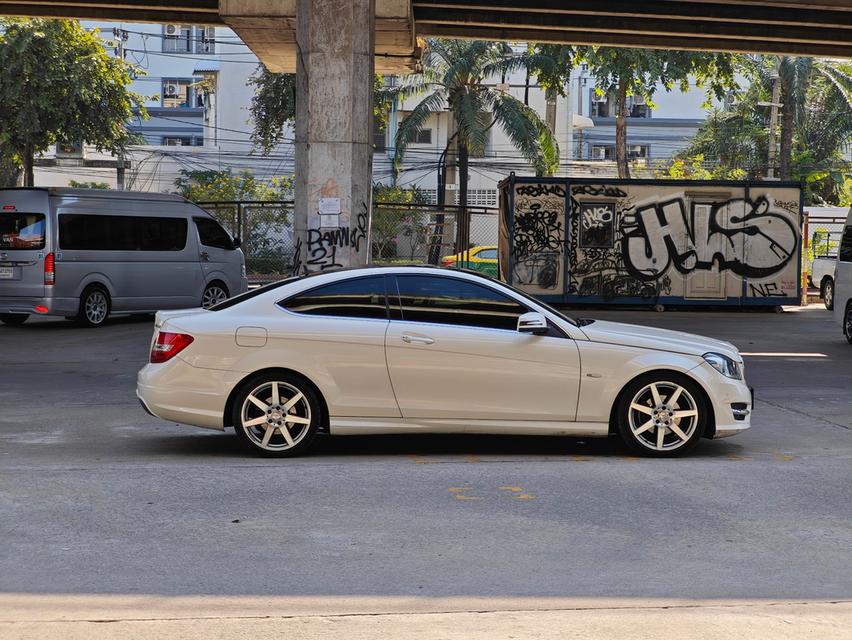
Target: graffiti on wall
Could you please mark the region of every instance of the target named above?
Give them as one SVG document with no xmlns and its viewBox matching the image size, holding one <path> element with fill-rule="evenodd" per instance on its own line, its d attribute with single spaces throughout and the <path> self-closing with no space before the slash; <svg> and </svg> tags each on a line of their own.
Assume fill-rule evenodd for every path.
<svg viewBox="0 0 852 640">
<path fill-rule="evenodd" d="M 527 184 L 517 186 L 515 192 L 515 206 L 514 225 L 512 237 L 514 258 L 513 263 L 513 283 L 530 286 L 545 290 L 559 290 L 562 280 L 565 207 L 566 192 L 564 186 L 549 184 Z"/>
<path fill-rule="evenodd" d="M 786 214 L 772 211 L 768 199 L 763 196 L 754 199 L 733 199 L 706 207 L 709 215 L 698 215 L 694 203 L 690 210 L 682 197 L 636 207 L 634 214 L 623 220 L 622 253 L 627 268 L 637 279 L 654 280 L 657 274 L 667 272 L 671 266 L 684 275 L 700 270 L 709 271 L 715 267 L 720 271 L 729 270 L 740 277 L 763 278 L 781 272 L 796 254 L 799 236 L 796 227 Z"/>
<path fill-rule="evenodd" d="M 613 246 L 614 234 L 615 203 L 580 203 L 579 208 L 579 231 L 580 235 L 579 246 L 585 248 L 607 248 Z"/>
<path fill-rule="evenodd" d="M 349 265 L 349 253 L 344 260 L 338 251 L 350 251 L 356 254 L 361 251 L 367 237 L 368 221 L 366 205 L 363 205 L 364 212 L 358 213 L 355 226 L 341 226 L 334 228 L 307 228 L 305 242 L 298 238 L 295 245 L 294 264 L 293 274 L 301 275 L 311 272 L 343 267 Z"/>
</svg>

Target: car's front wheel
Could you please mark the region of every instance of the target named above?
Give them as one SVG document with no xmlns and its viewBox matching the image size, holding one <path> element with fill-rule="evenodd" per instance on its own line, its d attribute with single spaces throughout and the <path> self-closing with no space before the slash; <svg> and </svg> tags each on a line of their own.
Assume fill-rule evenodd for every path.
<svg viewBox="0 0 852 640">
<path fill-rule="evenodd" d="M 697 384 L 684 376 L 675 373 L 661 372 L 640 377 L 629 384 L 620 396 L 616 417 L 618 431 L 625 443 L 635 451 L 653 457 L 665 457 L 683 454 L 695 446 L 703 434 L 707 425 L 709 414 L 704 396 Z"/>
<path fill-rule="evenodd" d="M 822 294 L 824 305 L 827 310 L 832 310 L 834 305 L 834 281 L 830 278 L 826 278 L 823 284 L 822 289 Z"/>
<path fill-rule="evenodd" d="M 315 438 L 322 415 L 321 405 L 313 388 L 300 377 L 282 373 L 257 375 L 245 382 L 237 392 L 233 406 L 232 422 L 238 437 L 249 449 L 258 454 L 273 457 L 285 457 L 297 455 L 304 452 Z"/>
</svg>

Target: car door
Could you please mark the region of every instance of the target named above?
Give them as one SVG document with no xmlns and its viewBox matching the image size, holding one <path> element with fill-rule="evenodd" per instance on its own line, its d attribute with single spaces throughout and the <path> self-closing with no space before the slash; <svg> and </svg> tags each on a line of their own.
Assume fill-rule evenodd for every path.
<svg viewBox="0 0 852 640">
<path fill-rule="evenodd" d="M 486 283 L 460 275 L 396 275 L 398 300 L 390 294 L 391 319 L 386 338 L 386 350 L 389 372 L 403 418 L 521 422 L 540 421 L 573 421 L 576 415 L 580 375 L 579 351 L 573 340 L 554 327 L 550 335 L 521 334 L 516 330 L 518 317 L 529 310 L 525 305 Z"/>
<path fill-rule="evenodd" d="M 384 276 L 376 275 L 339 280 L 312 288 L 279 302 L 279 306 L 291 315 L 286 322 L 270 329 L 270 345 L 282 352 L 281 366 L 291 367 L 313 379 L 319 385 L 328 404 L 331 418 L 351 417 L 399 418 L 400 414 L 390 382 L 385 355 L 385 335 L 388 324 Z"/>
<path fill-rule="evenodd" d="M 239 255 L 236 251 L 233 240 L 215 219 L 198 216 L 193 218 L 197 229 L 200 246 L 199 257 L 205 285 L 214 280 L 221 280 L 228 286 L 228 292 L 231 296 L 241 293 L 239 285 L 234 276 L 239 273 Z M 197 293 L 200 299 L 202 290 Z"/>
</svg>

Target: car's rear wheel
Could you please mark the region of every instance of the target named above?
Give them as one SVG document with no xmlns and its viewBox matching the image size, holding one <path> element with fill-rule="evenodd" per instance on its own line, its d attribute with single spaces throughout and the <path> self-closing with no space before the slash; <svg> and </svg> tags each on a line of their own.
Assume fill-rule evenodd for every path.
<svg viewBox="0 0 852 640">
<path fill-rule="evenodd" d="M 844 315 L 843 324 L 844 335 L 849 343 L 852 344 L 852 301 L 847 304 Z"/>
<path fill-rule="evenodd" d="M 224 285 L 216 281 L 206 286 L 202 295 L 202 307 L 206 309 L 214 305 L 224 301 L 229 297 L 228 291 Z"/>
<path fill-rule="evenodd" d="M 635 451 L 653 457 L 663 457 L 681 455 L 694 447 L 704 433 L 709 415 L 704 395 L 695 383 L 684 376 L 675 373 L 661 372 L 641 377 L 629 384 L 620 396 L 616 416 L 618 431 L 625 443 Z"/>
<path fill-rule="evenodd" d="M 834 305 L 834 284 L 832 278 L 826 278 L 823 283 L 822 290 L 822 295 L 824 303 L 826 309 L 832 310 Z"/>
<path fill-rule="evenodd" d="M 282 373 L 257 376 L 245 382 L 235 396 L 232 419 L 237 436 L 251 450 L 260 455 L 275 457 L 294 456 L 304 452 L 315 438 L 321 418 L 322 410 L 314 389 L 302 379 L 296 376 Z"/>
<path fill-rule="evenodd" d="M 28 314 L 16 314 L 0 314 L 0 322 L 12 326 L 19 326 L 25 323 L 29 316 Z"/>
<path fill-rule="evenodd" d="M 109 315 L 111 305 L 108 293 L 101 286 L 94 285 L 86 288 L 81 295 L 79 309 L 75 319 L 79 325 L 87 327 L 97 327 L 104 324 Z"/>
</svg>

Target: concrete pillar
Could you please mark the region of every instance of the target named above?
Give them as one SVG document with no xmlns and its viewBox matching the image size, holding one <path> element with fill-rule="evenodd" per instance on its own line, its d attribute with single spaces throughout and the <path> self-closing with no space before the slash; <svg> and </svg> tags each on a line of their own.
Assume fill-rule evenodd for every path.
<svg viewBox="0 0 852 640">
<path fill-rule="evenodd" d="M 296 39 L 297 43 L 295 217 L 295 245 L 294 272 L 301 274 L 332 268 L 367 264 L 369 252 L 372 179 L 372 92 L 374 73 L 374 46 L 375 0 L 297 0 Z"/>
</svg>

